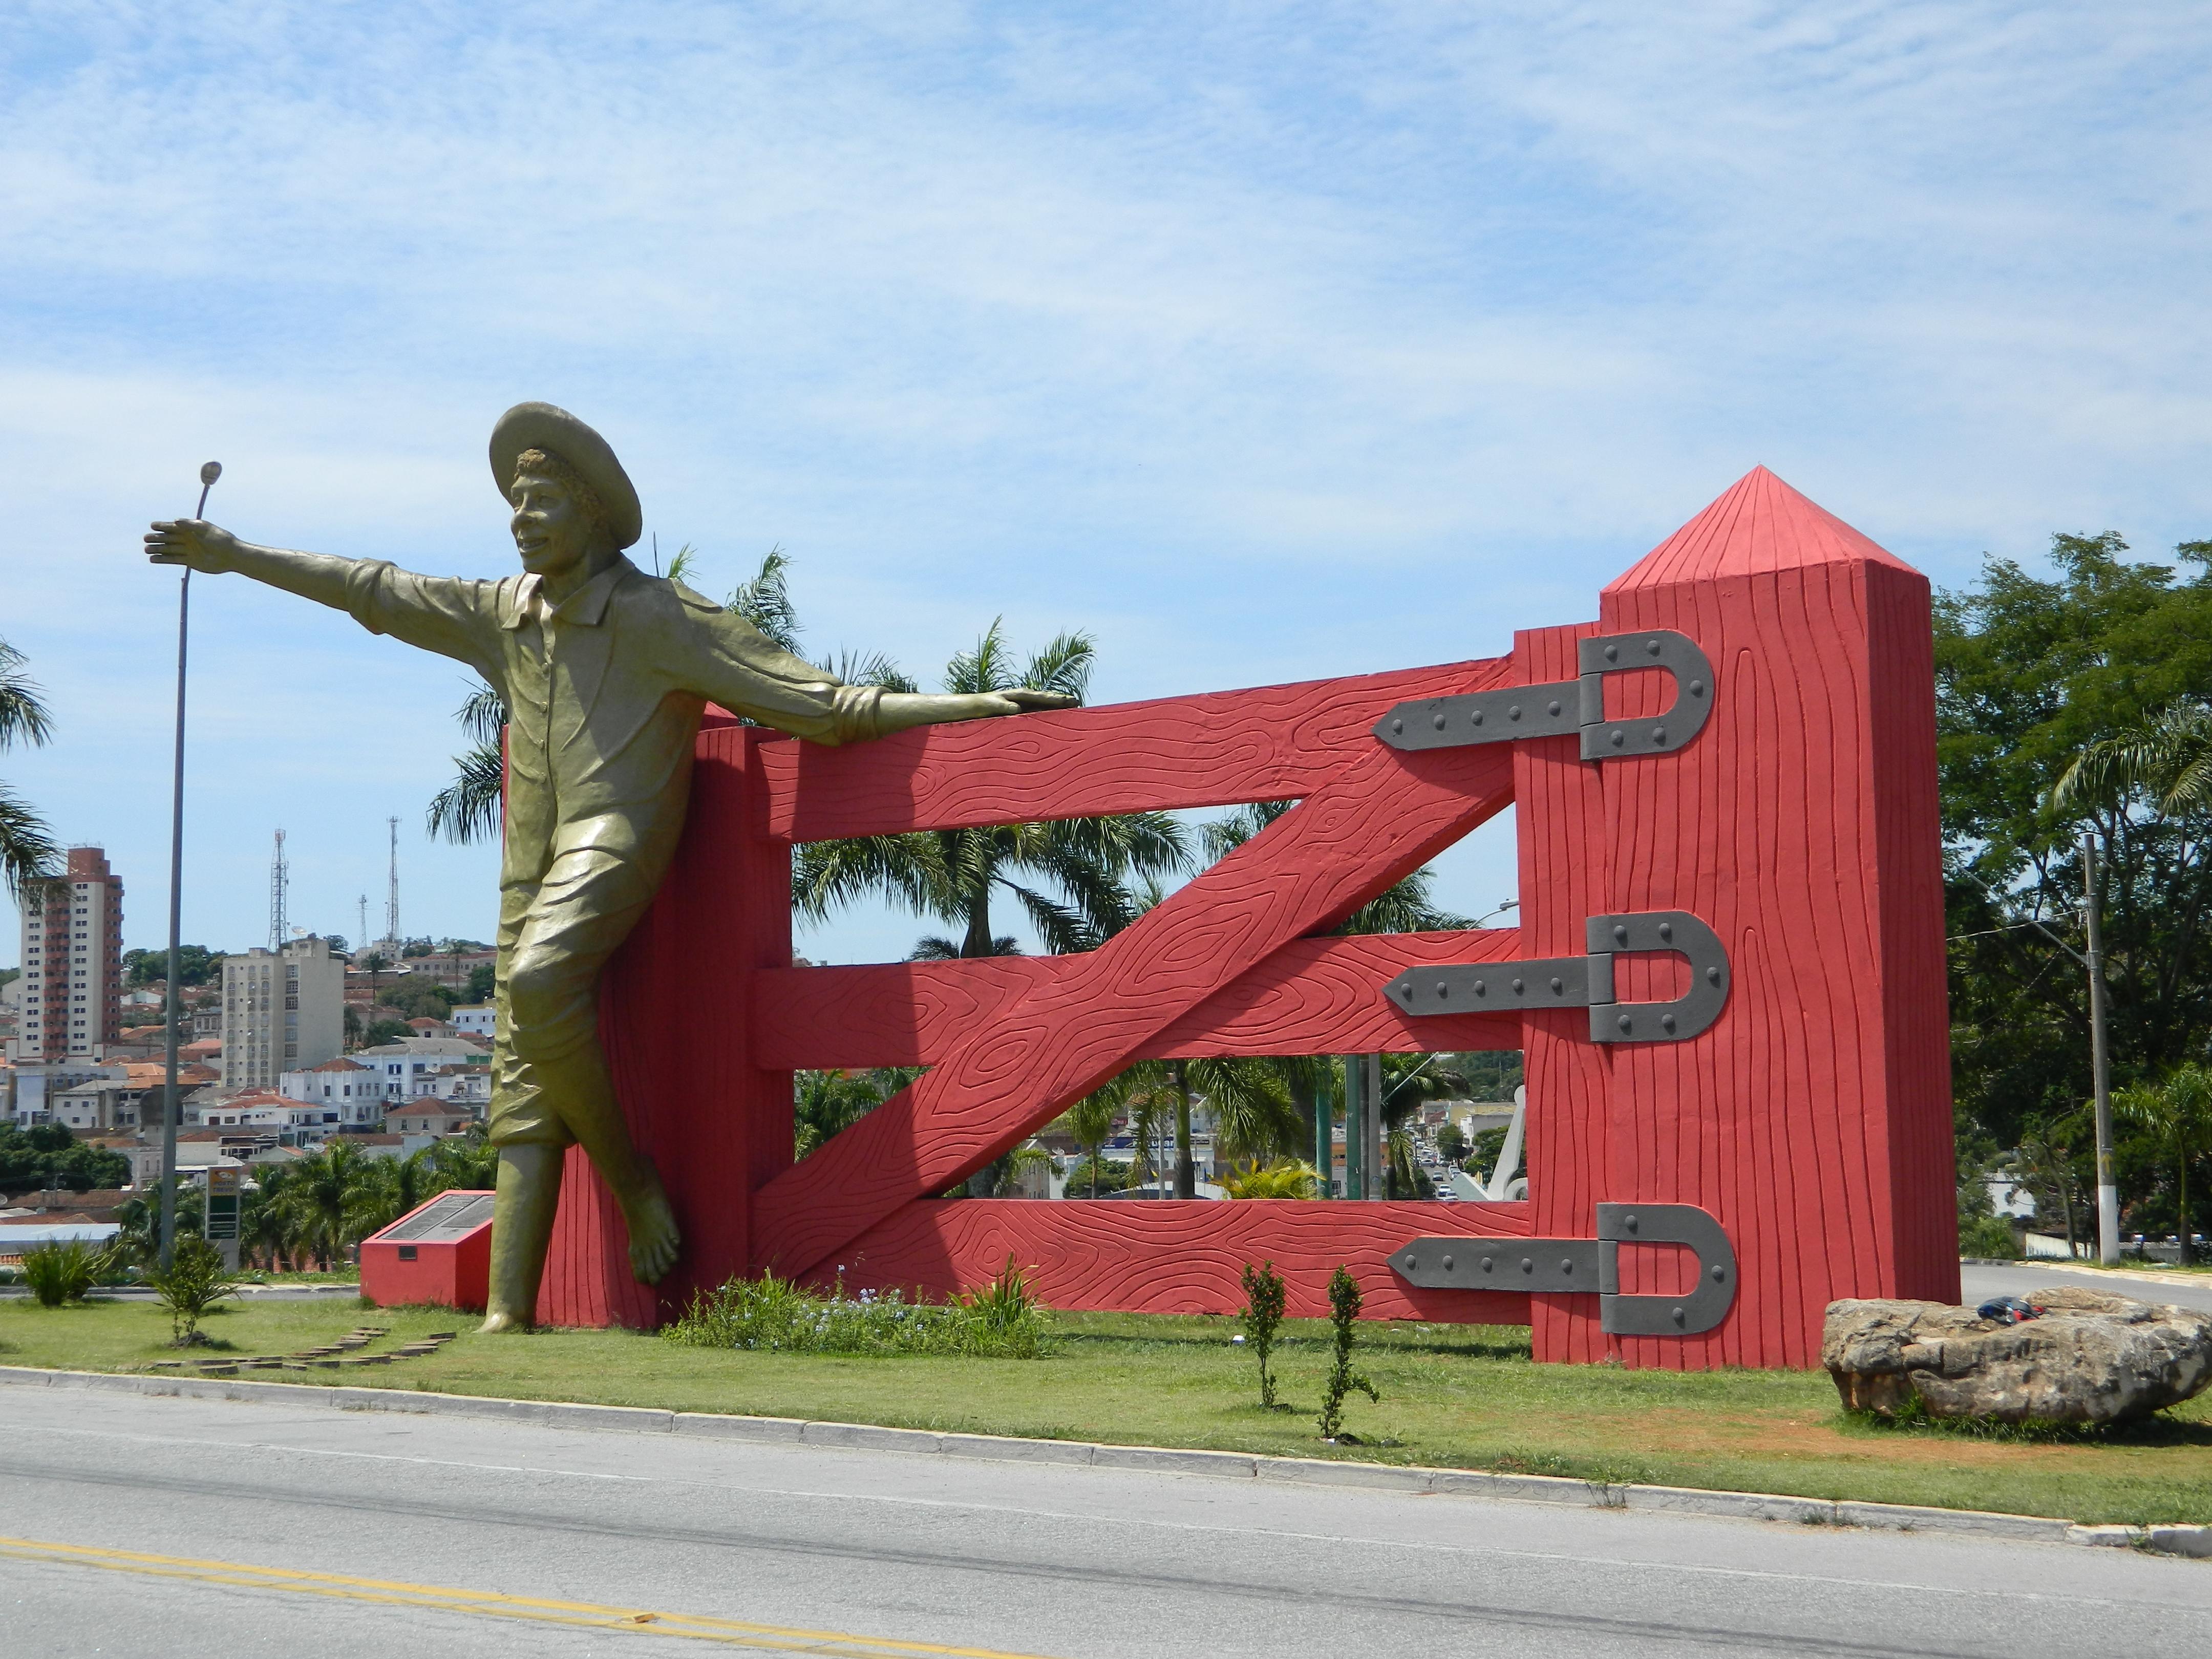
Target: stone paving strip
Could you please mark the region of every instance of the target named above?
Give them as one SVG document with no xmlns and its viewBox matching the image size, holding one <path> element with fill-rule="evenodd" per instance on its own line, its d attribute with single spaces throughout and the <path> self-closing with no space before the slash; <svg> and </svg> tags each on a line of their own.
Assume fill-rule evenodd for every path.
<svg viewBox="0 0 2212 1659">
<path fill-rule="evenodd" d="M 1004 1437 L 790 1419 L 674 1412 L 664 1409 L 438 1394 L 415 1390 L 0 1366 L 0 1385 L 108 1389 L 149 1395 L 492 1419 L 550 1427 L 694 1437 L 1308 1484 L 1339 1486 L 1639 1510 L 1663 1510 L 1733 1518 L 2136 1549 L 2212 1559 L 2212 1525 L 2083 1525 L 2049 1517 L 1784 1495 L 1705 1490 L 1450 1468 Z"/>
<path fill-rule="evenodd" d="M 382 1353 L 362 1354 L 354 1352 L 389 1334 L 387 1327 L 359 1327 L 332 1342 L 289 1355 L 233 1357 L 222 1356 L 152 1362 L 149 1372 L 188 1372 L 203 1376 L 233 1376 L 242 1370 L 302 1370 L 311 1369 L 383 1364 L 432 1353 L 458 1334 L 441 1331 Z"/>
</svg>

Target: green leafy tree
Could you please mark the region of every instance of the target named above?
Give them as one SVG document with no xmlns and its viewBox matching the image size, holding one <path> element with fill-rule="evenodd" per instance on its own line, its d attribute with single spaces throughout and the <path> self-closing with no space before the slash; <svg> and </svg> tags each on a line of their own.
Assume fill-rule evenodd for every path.
<svg viewBox="0 0 2212 1659">
<path fill-rule="evenodd" d="M 222 955 L 198 944 L 179 945 L 178 981 L 180 988 L 205 986 L 220 975 Z M 135 988 L 167 981 L 167 950 L 133 950 L 125 951 L 123 957 L 127 983 Z"/>
<path fill-rule="evenodd" d="M 62 848 L 27 803 L 4 782 L 0 782 L 0 884 L 20 905 L 32 898 L 62 867 Z M 40 747 L 51 740 L 53 727 L 40 686 L 23 672 L 26 660 L 21 652 L 0 639 L 0 752 L 20 744 Z"/>
<path fill-rule="evenodd" d="M 2098 835 L 2114 1076 L 2121 1085 L 2155 1079 L 2204 1052 L 2212 1036 L 2212 958 L 2205 935 L 2212 891 L 2212 817 L 2188 779 L 2189 713 L 2212 697 L 2212 542 L 2183 544 L 2176 565 L 2130 562 L 2124 541 L 2112 533 L 2054 538 L 2051 576 L 2034 577 L 2010 561 L 1989 559 L 1972 589 L 1938 596 L 1936 611 L 1939 769 L 1946 848 L 1954 1078 L 1962 1166 L 2019 1144 L 2030 1126 L 2072 1114 L 2091 1093 L 2086 976 L 2060 944 L 2079 950 L 2082 831 Z M 2130 1203 L 2147 1195 L 2147 1170 L 2122 1194 Z"/>
<path fill-rule="evenodd" d="M 471 969 L 465 987 L 465 1000 L 468 1005 L 481 1006 L 493 1002 L 496 989 L 496 970 L 494 964 L 485 963 Z"/>
<path fill-rule="evenodd" d="M 1082 1098 L 1063 1114 L 1059 1124 L 1088 1155 L 1085 1161 L 1069 1172 L 1068 1190 L 1072 1192 L 1080 1181 L 1088 1186 L 1088 1197 L 1098 1197 L 1102 1174 L 1102 1151 L 1123 1107 L 1127 1091 L 1125 1086 L 1116 1091 L 1114 1084 Z"/>
<path fill-rule="evenodd" d="M 1466 1157 L 1470 1148 L 1463 1127 L 1455 1121 L 1447 1121 L 1437 1131 L 1435 1139 L 1438 1154 L 1447 1164 L 1459 1165 Z"/>
<path fill-rule="evenodd" d="M 50 1189 L 78 1192 L 124 1187 L 131 1178 L 129 1160 L 120 1153 L 79 1142 L 65 1125 L 45 1124 L 27 1127 L 0 1122 L 0 1194 L 19 1194 Z"/>
</svg>

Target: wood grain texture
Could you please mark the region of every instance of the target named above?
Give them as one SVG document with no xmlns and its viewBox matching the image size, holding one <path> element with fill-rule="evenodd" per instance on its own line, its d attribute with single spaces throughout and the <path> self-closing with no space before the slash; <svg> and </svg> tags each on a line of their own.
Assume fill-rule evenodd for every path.
<svg viewBox="0 0 2212 1659">
<path fill-rule="evenodd" d="M 785 738 L 763 746 L 769 834 L 796 842 L 1306 797 L 1373 741 L 1368 728 L 1396 702 L 1455 694 L 1504 683 L 1504 659 L 1487 659 L 1320 681 L 921 728 L 847 748 L 830 749 Z"/>
<path fill-rule="evenodd" d="M 1904 1294 L 1908 1260 L 1922 1264 L 1952 1226 L 1941 957 L 1942 932 L 1925 580 L 1764 471 L 1752 473 L 1602 596 L 1607 630 L 1670 627 L 1698 639 L 1715 663 L 1718 697 L 1705 732 L 1669 763 L 1603 769 L 1608 908 L 1692 910 L 1721 934 L 1735 966 L 1730 1005 L 1712 1029 L 1688 1043 L 1620 1048 L 1611 1055 L 1611 1199 L 1701 1204 L 1728 1227 L 1741 1261 L 1738 1303 L 1718 1330 L 1686 1340 L 1630 1339 L 1615 1346 L 1632 1365 L 1811 1365 L 1817 1361 L 1822 1310 L 1832 1297 Z M 1663 1265 L 1638 1252 L 1622 1260 L 1623 1291 L 1660 1291 Z M 1880 603 L 1890 642 L 1878 661 L 1869 610 Z"/>
<path fill-rule="evenodd" d="M 1286 1282 L 1291 1317 L 1326 1317 L 1328 1282 L 1336 1265 L 1348 1266 L 1364 1290 L 1365 1316 L 1478 1323 L 1522 1323 L 1528 1316 L 1526 1294 L 1418 1289 L 1405 1283 L 1386 1264 L 1393 1250 L 1422 1236 L 1515 1238 L 1527 1236 L 1527 1205 L 1347 1202 L 959 1200 L 911 1202 L 845 1247 L 825 1271 L 842 1271 L 847 1287 L 916 1291 L 940 1297 L 988 1283 L 1010 1259 L 1027 1270 L 1046 1304 L 1055 1308 L 1164 1313 L 1232 1313 L 1244 1304 L 1240 1279 L 1244 1264 L 1272 1261 Z"/>
<path fill-rule="evenodd" d="M 919 1081 L 763 1190 L 756 1213 L 755 1258 L 803 1273 L 911 1200 L 936 1194 L 988 1162 L 1127 1065 L 1156 1034 L 1291 941 L 1328 926 L 1413 870 L 1508 803 L 1511 766 L 1509 744 L 1403 754 L 1371 739 L 1299 805 L 1059 978 L 970 1034 Z"/>
<path fill-rule="evenodd" d="M 685 836 L 654 902 L 603 974 L 599 1006 L 601 1037 L 631 1135 L 661 1174 L 684 1236 L 677 1269 L 656 1288 L 638 1285 L 629 1270 L 626 1230 L 617 1205 L 579 1147 L 571 1149 L 538 1312 L 542 1323 L 652 1328 L 682 1308 L 691 1292 L 747 1269 L 750 1194 L 791 1158 L 790 1076 L 747 1065 L 744 973 L 789 960 L 788 848 L 760 834 L 760 790 L 748 781 L 760 734 L 723 719 L 700 732 Z"/>
<path fill-rule="evenodd" d="M 1609 1049 L 1589 1042 L 1587 1012 L 1577 1010 L 1534 1013 L 1525 1024 L 1523 1051 L 1528 1099 L 1526 1157 L 1534 1232 L 1541 1237 L 1595 1237 L 1596 1204 L 1610 1194 Z M 1579 760 L 1576 739 L 1563 738 L 1514 745 L 1522 930 L 1531 956 L 1571 955 L 1586 949 L 1586 917 L 1603 912 L 1607 854 L 1600 767 Z M 1608 1352 L 1594 1297 L 1547 1294 L 1531 1297 L 1532 1341 L 1536 1358 L 1557 1362 L 1592 1362 Z M 1578 640 L 1599 630 L 1594 623 L 1523 631 L 1515 635 L 1516 679 L 1531 683 L 1572 678 L 1577 672 Z"/>
<path fill-rule="evenodd" d="M 1410 966 L 1507 960 L 1522 955 L 1518 929 L 1297 939 L 1287 945 L 1148 1040 L 1135 1058 L 1477 1050 L 1518 1047 L 1520 1020 L 1512 1012 L 1408 1018 L 1380 994 L 1387 980 Z M 970 1032 L 1077 969 L 1078 957 L 1035 957 L 783 969 L 754 975 L 753 1028 L 760 1063 L 793 1067 L 860 1067 L 939 1064 Z"/>
</svg>

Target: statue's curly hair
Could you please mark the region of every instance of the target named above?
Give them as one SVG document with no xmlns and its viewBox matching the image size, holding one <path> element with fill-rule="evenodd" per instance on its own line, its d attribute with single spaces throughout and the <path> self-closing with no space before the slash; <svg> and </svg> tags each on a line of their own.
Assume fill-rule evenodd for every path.
<svg viewBox="0 0 2212 1659">
<path fill-rule="evenodd" d="M 510 496 L 515 483 L 526 475 L 549 478 L 569 492 L 575 499 L 593 528 L 611 539 L 613 533 L 612 521 L 598 494 L 579 471 L 557 453 L 536 447 L 524 449 L 517 455 L 514 479 L 510 483 Z"/>
</svg>

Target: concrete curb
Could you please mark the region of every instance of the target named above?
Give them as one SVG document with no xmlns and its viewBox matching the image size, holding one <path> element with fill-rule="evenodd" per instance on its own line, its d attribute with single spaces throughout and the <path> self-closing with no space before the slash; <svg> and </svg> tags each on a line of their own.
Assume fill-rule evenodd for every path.
<svg viewBox="0 0 2212 1659">
<path fill-rule="evenodd" d="M 67 1388 L 238 1402 L 495 1419 L 563 1428 L 817 1446 L 1342 1486 L 1788 1522 L 2136 1549 L 2212 1559 L 2212 1525 L 2078 1525 L 2063 1519 L 1784 1495 L 1593 1482 L 1571 1478 L 899 1429 L 874 1425 L 450 1395 L 413 1390 L 200 1377 L 88 1372 L 0 1366 L 0 1385 Z"/>
</svg>

